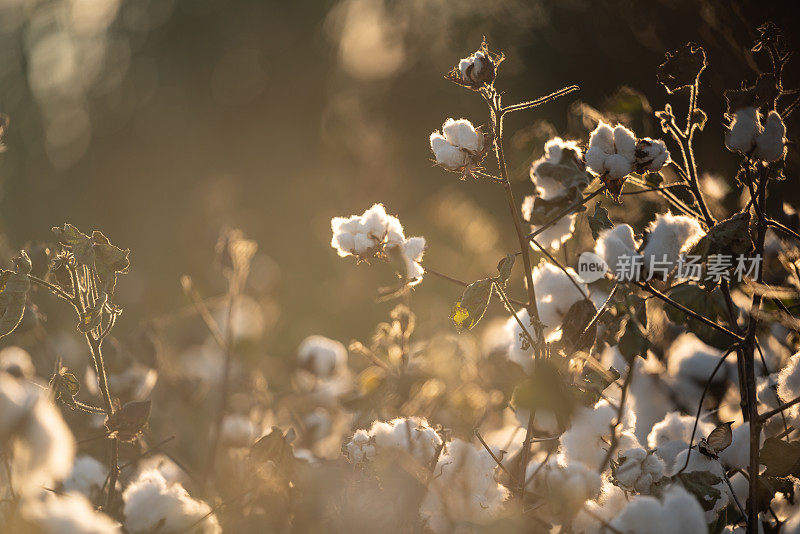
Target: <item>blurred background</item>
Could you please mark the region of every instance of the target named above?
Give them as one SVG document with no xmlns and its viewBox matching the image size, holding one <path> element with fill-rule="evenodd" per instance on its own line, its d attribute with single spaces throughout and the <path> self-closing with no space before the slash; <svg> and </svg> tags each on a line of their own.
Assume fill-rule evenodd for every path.
<svg viewBox="0 0 800 534">
<path fill-rule="evenodd" d="M 223 293 L 226 282 L 214 264 L 214 246 L 222 227 L 239 227 L 260 245 L 249 285 L 258 302 L 263 345 L 272 356 L 289 355 L 306 335 L 319 333 L 344 341 L 367 337 L 392 304 L 376 302 L 379 288 L 394 283 L 389 266 L 366 266 L 339 259 L 330 247 L 330 217 L 360 213 L 377 201 L 402 220 L 408 235 L 424 235 L 430 244 L 423 264 L 467 281 L 487 276 L 516 242 L 502 189 L 487 183 L 463 182 L 431 164 L 428 137 L 448 116 L 485 124 L 486 112 L 479 97 L 442 79 L 443 74 L 487 39 L 492 49 L 506 53 L 498 81 L 508 103 L 530 99 L 575 82 L 582 90 L 533 112 L 519 113 L 509 119 L 507 153 L 519 199 L 532 192 L 527 166 L 542 153 L 543 141 L 556 134 L 585 140 L 593 108 L 626 117 L 639 135 L 661 136 L 651 114 L 669 100 L 654 78 L 665 52 L 692 40 L 705 46 L 710 65 L 702 79 L 700 104 L 711 120 L 698 141 L 700 170 L 717 176 L 737 196 L 733 175 L 738 157 L 722 149 L 723 90 L 753 82 L 762 68 L 749 53 L 759 25 L 769 19 L 789 30 L 797 18 L 780 3 L 611 0 L 521 1 L 363 0 L 274 2 L 250 0 L 0 0 L 0 110 L 11 118 L 0 163 L 0 234 L 5 235 L 4 253 L 52 239 L 50 227 L 70 221 L 85 232 L 100 228 L 116 245 L 131 249 L 131 272 L 119 281 L 117 303 L 126 309 L 117 330 L 133 330 L 145 319 L 170 313 L 188 304 L 179 285 L 180 274 L 190 274 L 205 297 Z M 429 275 L 411 297 L 422 332 L 447 326 L 449 309 L 462 290 Z M 789 179 L 779 197 L 796 205 L 798 186 Z M 787 72 L 786 86 L 797 87 L 797 72 Z M 684 96 L 669 97 L 682 110 Z"/>
</svg>

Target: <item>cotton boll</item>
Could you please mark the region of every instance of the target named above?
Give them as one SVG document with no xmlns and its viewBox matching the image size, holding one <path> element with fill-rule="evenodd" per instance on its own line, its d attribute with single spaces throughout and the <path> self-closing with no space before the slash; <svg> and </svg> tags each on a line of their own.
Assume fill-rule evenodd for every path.
<svg viewBox="0 0 800 534">
<path fill-rule="evenodd" d="M 368 235 L 373 236 L 378 239 L 382 239 L 386 232 L 386 228 L 389 217 L 385 211 L 385 207 L 381 204 L 375 204 L 365 211 L 360 218 L 359 227 L 359 231 Z"/>
<path fill-rule="evenodd" d="M 533 350 L 531 346 L 526 349 L 522 349 L 523 341 L 523 332 L 521 327 L 514 317 L 510 317 L 506 320 L 505 327 L 506 336 L 508 341 L 507 353 L 510 360 L 516 362 L 524 369 L 526 373 L 531 371 L 532 364 Z M 530 323 L 527 308 L 517 311 L 517 316 L 532 336 L 535 335 L 532 327 L 529 327 Z"/>
<path fill-rule="evenodd" d="M 582 507 L 587 500 L 598 497 L 601 489 L 602 476 L 594 470 L 579 462 L 573 462 L 564 467 L 552 462 L 545 467 L 544 480 L 551 506 L 562 516 L 572 516 Z"/>
<path fill-rule="evenodd" d="M 718 455 L 722 464 L 731 469 L 739 468 L 740 469 L 747 469 L 749 465 L 750 439 L 750 428 L 749 422 L 740 425 L 732 430 L 732 443 Z M 763 442 L 763 433 L 761 437 L 761 442 Z"/>
<path fill-rule="evenodd" d="M 451 118 L 444 123 L 442 130 L 445 139 L 452 145 L 474 154 L 479 152 L 483 149 L 484 141 L 484 136 L 474 128 L 470 121 L 463 119 L 455 120 Z"/>
<path fill-rule="evenodd" d="M 648 236 L 647 243 L 642 251 L 645 258 L 645 266 L 649 266 L 652 258 L 659 262 L 666 260 L 673 269 L 676 264 L 680 253 L 694 245 L 704 234 L 703 228 L 697 220 L 683 215 L 673 215 L 669 213 L 655 215 L 655 219 L 648 227 Z"/>
<path fill-rule="evenodd" d="M 125 489 L 122 495 L 124 503 L 125 528 L 132 534 L 142 534 L 155 531 L 170 533 L 183 532 L 193 527 L 195 532 L 206 534 L 216 534 L 222 532 L 215 514 L 208 515 L 211 511 L 210 506 L 204 502 L 193 499 L 180 484 L 168 484 L 159 471 L 148 471 L 143 473 Z"/>
<path fill-rule="evenodd" d="M 420 264 L 425 250 L 426 242 L 424 237 L 413 237 L 406 240 L 401 247 L 402 251 L 402 255 L 406 268 L 406 276 L 407 280 L 412 280 L 411 285 L 415 285 L 421 282 L 424 270 Z"/>
<path fill-rule="evenodd" d="M 588 294 L 588 289 L 586 285 L 572 268 L 566 268 L 567 274 L 559 268 L 549 263 L 544 263 L 534 268 L 532 278 L 536 293 L 537 307 L 540 319 L 546 326 L 543 333 L 547 337 L 552 336 L 561 325 L 566 314 L 573 304 L 584 298 L 584 294 Z"/>
<path fill-rule="evenodd" d="M 580 408 L 573 417 L 571 427 L 561 435 L 559 462 L 564 465 L 568 465 L 574 462 L 580 462 L 592 469 L 598 469 L 606 456 L 608 447 L 607 440 L 611 432 L 611 425 L 616 421 L 617 410 L 604 400 L 600 400 L 593 408 Z M 620 423 L 617 427 L 621 448 L 631 448 L 639 445 L 634 436 L 629 433 L 625 435 L 623 440 L 621 435 L 635 426 L 635 415 L 630 410 L 626 410 Z"/>
<path fill-rule="evenodd" d="M 687 444 L 690 440 L 696 417 L 687 415 L 682 415 L 678 412 L 669 412 L 662 421 L 654 425 L 648 437 L 647 441 L 649 448 L 654 449 L 662 446 L 669 442 L 677 440 Z M 707 435 L 714 429 L 714 425 L 700 420 L 695 435 L 695 441 Z"/>
<path fill-rule="evenodd" d="M 575 142 L 565 141 L 558 136 L 546 142 L 544 149 L 544 156 L 532 163 L 530 171 L 531 180 L 537 187 L 538 196 L 545 200 L 551 200 L 565 195 L 570 187 L 577 185 L 583 185 L 585 181 L 576 181 L 574 175 L 565 176 L 563 172 L 558 171 L 564 168 L 551 166 L 568 163 L 563 159 L 574 158 L 579 161 L 582 154 L 580 149 Z"/>
<path fill-rule="evenodd" d="M 622 224 L 600 232 L 594 249 L 595 253 L 603 259 L 612 273 L 617 273 L 621 266 L 621 259 L 626 257 L 631 258 L 638 257 L 639 255 L 636 250 L 637 245 L 634 239 L 633 229 L 628 224 Z"/>
<path fill-rule="evenodd" d="M 786 402 L 790 401 L 800 396 L 800 351 L 792 356 L 786 366 L 779 372 L 777 391 L 780 398 Z"/>
<path fill-rule="evenodd" d="M 664 462 L 656 455 L 641 448 L 632 448 L 618 454 L 618 464 L 613 470 L 615 479 L 627 490 L 642 493 L 650 493 L 653 484 L 661 479 L 665 470 Z"/>
<path fill-rule="evenodd" d="M 644 138 L 639 140 L 636 145 L 636 165 L 639 169 L 652 172 L 657 172 L 665 165 L 669 158 L 670 154 L 663 140 L 656 140 L 648 138 Z"/>
<path fill-rule="evenodd" d="M 406 454 L 413 458 L 422 465 L 428 466 L 438 452 L 442 442 L 441 438 L 434 429 L 430 427 L 426 420 L 416 417 L 398 418 L 387 422 L 375 421 L 369 430 L 357 430 L 351 439 L 345 446 L 349 459 L 356 463 L 372 460 L 379 454 Z"/>
<path fill-rule="evenodd" d="M 437 163 L 450 170 L 458 170 L 464 167 L 468 160 L 468 155 L 458 147 L 451 144 L 437 131 L 431 134 L 430 139 L 430 145 L 435 157 Z"/>
<path fill-rule="evenodd" d="M 231 447 L 250 447 L 259 436 L 260 431 L 248 416 L 240 414 L 227 414 L 223 419 L 220 431 L 220 439 L 222 444 Z"/>
<path fill-rule="evenodd" d="M 610 178 L 621 179 L 633 172 L 633 164 L 632 160 L 620 154 L 612 154 L 605 159 L 604 166 L 606 169 Z"/>
<path fill-rule="evenodd" d="M 760 119 L 760 115 L 757 109 L 753 107 L 740 108 L 735 113 L 730 128 L 726 136 L 726 146 L 729 150 L 746 154 L 752 150 L 755 144 L 757 137 L 761 130 Z"/>
<path fill-rule="evenodd" d="M 591 146 L 585 153 L 585 159 L 587 167 L 593 172 L 598 175 L 600 175 L 606 172 L 605 161 L 609 154 L 604 151 L 600 146 Z"/>
<path fill-rule="evenodd" d="M 589 140 L 589 150 L 596 147 L 607 155 L 615 153 L 615 133 L 611 126 L 605 123 L 600 122 L 595 129 L 591 132 Z"/>
<path fill-rule="evenodd" d="M 81 455 L 76 458 L 71 474 L 63 481 L 63 489 L 67 492 L 77 492 L 89 497 L 93 497 L 105 485 L 108 472 L 107 468 L 101 463 L 93 457 L 86 455 Z"/>
<path fill-rule="evenodd" d="M 313 335 L 304 339 L 300 344 L 298 348 L 297 359 L 298 364 L 303 368 L 308 370 L 317 376 L 324 377 L 328 377 L 347 367 L 347 350 L 343 344 L 339 342 L 320 335 Z"/>
<path fill-rule="evenodd" d="M 425 497 L 420 507 L 420 515 L 432 532 L 439 533 L 458 531 L 460 526 L 467 526 L 471 524 L 486 524 L 498 515 L 508 495 L 508 490 L 494 480 L 496 463 L 485 449 L 479 449 L 462 440 L 455 439 L 447 445 L 447 450 L 439 459 Z"/>
<path fill-rule="evenodd" d="M 36 371 L 29 353 L 20 347 L 14 346 L 9 346 L 0 350 L 0 373 L 4 372 L 16 378 L 24 378 L 29 379 L 35 376 Z"/>
<path fill-rule="evenodd" d="M 74 438 L 58 410 L 47 396 L 46 391 L 30 383 L 23 383 L 5 373 L 0 373 L 0 442 L 9 458 L 9 463 L 16 492 L 23 495 L 40 491 L 42 486 L 50 486 L 68 475 L 72 468 L 75 450 Z"/>
<path fill-rule="evenodd" d="M 621 125 L 616 125 L 613 130 L 615 150 L 617 154 L 621 156 L 631 163 L 635 162 L 636 139 L 635 135 L 627 128 Z"/>
<path fill-rule="evenodd" d="M 689 379 L 704 383 L 708 380 L 724 352 L 708 345 L 691 333 L 687 332 L 676 338 L 666 352 L 667 362 L 667 370 L 670 376 L 685 379 Z M 712 383 L 718 383 L 726 381 L 732 364 L 723 365 L 717 372 Z"/>
<path fill-rule="evenodd" d="M 674 467 L 677 456 L 688 448 L 688 444 L 681 440 L 675 440 L 671 441 L 667 441 L 661 444 L 654 452 L 660 457 L 665 464 L 666 470 L 671 471 Z"/>
<path fill-rule="evenodd" d="M 170 458 L 163 454 L 157 453 L 141 459 L 138 463 L 137 470 L 139 474 L 151 471 L 158 471 L 168 484 L 178 483 L 183 484 L 187 483 L 189 479 L 185 471 Z"/>
<path fill-rule="evenodd" d="M 22 508 L 22 514 L 28 524 L 34 527 L 37 533 L 44 534 L 108 534 L 121 532 L 120 525 L 104 514 L 95 510 L 91 502 L 79 493 L 69 493 L 61 495 L 45 493 L 38 498 L 25 501 Z"/>
<path fill-rule="evenodd" d="M 632 497 L 620 514 L 610 522 L 611 527 L 626 534 L 641 533 L 666 534 L 706 533 L 707 529 L 702 508 L 695 498 L 685 490 L 677 486 L 673 486 L 666 493 L 662 502 L 651 496 L 644 496 Z"/>
<path fill-rule="evenodd" d="M 781 117 L 775 110 L 769 112 L 765 122 L 764 128 L 756 140 L 755 156 L 764 161 L 775 161 L 781 159 L 784 155 L 786 151 L 786 127 Z"/>
<path fill-rule="evenodd" d="M 575 230 L 575 225 L 577 218 L 577 214 L 571 214 L 561 217 L 558 221 L 547 228 L 536 236 L 536 241 L 543 246 L 552 250 L 559 250 L 562 244 L 569 240 L 572 236 Z M 539 230 L 542 226 L 532 225 L 532 231 L 535 232 Z"/>
</svg>

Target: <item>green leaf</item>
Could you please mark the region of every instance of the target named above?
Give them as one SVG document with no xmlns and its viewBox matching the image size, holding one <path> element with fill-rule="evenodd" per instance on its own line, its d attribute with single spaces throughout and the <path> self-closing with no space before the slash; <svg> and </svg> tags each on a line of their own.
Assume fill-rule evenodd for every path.
<svg viewBox="0 0 800 534">
<path fill-rule="evenodd" d="M 470 284 L 463 293 L 461 298 L 455 305 L 451 313 L 450 318 L 459 332 L 473 328 L 482 318 L 488 306 L 492 294 L 494 281 L 491 279 L 483 279 Z"/>
<path fill-rule="evenodd" d="M 722 482 L 721 478 L 708 471 L 695 471 L 691 472 L 684 472 L 677 475 L 686 490 L 695 495 L 705 511 L 713 510 L 717 500 L 721 497 L 721 493 L 718 489 L 714 487 Z"/>
<path fill-rule="evenodd" d="M 70 248 L 76 260 L 80 265 L 93 266 L 95 258 L 91 238 L 87 235 L 82 233 L 74 226 L 66 222 L 62 228 L 53 227 L 52 230 L 62 245 Z"/>
<path fill-rule="evenodd" d="M 31 271 L 32 265 L 26 251 L 21 251 L 20 256 L 14 259 L 16 271 L 0 270 L 0 337 L 6 336 L 15 330 L 21 321 L 24 313 L 27 299 L 27 294 L 30 288 L 30 281 L 28 275 Z"/>
<path fill-rule="evenodd" d="M 515 261 L 515 255 L 509 254 L 499 262 L 497 267 L 499 274 L 498 278 L 501 283 L 505 284 L 510 277 Z"/>
<path fill-rule="evenodd" d="M 595 210 L 593 215 L 587 215 L 589 226 L 591 230 L 593 238 L 596 240 L 602 230 L 613 228 L 613 224 L 609 217 L 609 214 L 607 209 L 601 206 L 601 202 L 597 202 L 595 206 Z"/>
<path fill-rule="evenodd" d="M 638 356 L 645 358 L 645 354 L 650 344 L 641 329 L 638 322 L 633 320 L 632 318 L 628 318 L 624 328 L 624 331 L 618 342 L 618 348 L 620 352 L 626 359 L 630 363 Z"/>
<path fill-rule="evenodd" d="M 709 293 L 695 284 L 685 284 L 673 288 L 669 294 L 671 299 L 702 316 L 714 321 L 726 315 L 726 310 L 724 298 L 718 288 Z M 686 327 L 703 341 L 714 346 L 718 346 L 721 334 L 714 328 L 690 316 L 673 306 L 667 304 L 663 307 L 667 316 L 672 322 Z M 723 336 L 722 343 L 729 343 L 729 338 Z"/>
<path fill-rule="evenodd" d="M 783 477 L 791 475 L 796 477 L 800 475 L 800 441 L 785 441 L 774 437 L 770 437 L 765 440 L 760 452 L 760 463 L 766 466 L 765 476 Z"/>
<path fill-rule="evenodd" d="M 588 358 L 581 373 L 580 378 L 576 386 L 580 392 L 580 396 L 583 402 L 588 406 L 596 404 L 600 399 L 604 390 L 614 382 L 620 378 L 620 374 L 613 366 L 606 370 L 602 369 L 594 359 Z"/>
<path fill-rule="evenodd" d="M 573 304 L 569 309 L 561 325 L 562 333 L 561 341 L 567 353 L 571 354 L 577 351 L 588 351 L 594 343 L 597 330 L 597 326 L 595 322 L 587 331 L 587 327 L 597 312 L 593 303 L 587 299 L 581 299 Z"/>
<path fill-rule="evenodd" d="M 541 360 L 535 363 L 533 374 L 518 384 L 513 393 L 511 403 L 514 408 L 529 410 L 547 410 L 553 412 L 561 428 L 567 428 L 571 416 L 576 406 L 576 400 L 566 382 L 555 367 L 547 361 Z"/>
</svg>

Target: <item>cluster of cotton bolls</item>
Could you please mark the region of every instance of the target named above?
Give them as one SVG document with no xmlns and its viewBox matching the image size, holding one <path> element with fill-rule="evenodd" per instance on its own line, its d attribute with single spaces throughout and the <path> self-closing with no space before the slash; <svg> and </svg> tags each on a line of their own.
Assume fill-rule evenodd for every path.
<svg viewBox="0 0 800 534">
<path fill-rule="evenodd" d="M 386 422 L 376 420 L 368 430 L 362 429 L 356 431 L 352 438 L 345 446 L 345 450 L 349 459 L 356 464 L 372 460 L 383 454 L 406 454 L 424 466 L 429 465 L 440 451 L 443 442 L 441 437 L 424 419 L 416 417 L 399 418 Z"/>
<path fill-rule="evenodd" d="M 575 142 L 555 137 L 545 144 L 543 157 L 531 163 L 530 178 L 536 188 L 536 195 L 526 196 L 522 204 L 522 213 L 525 220 L 533 223 L 533 231 L 536 232 L 552 221 L 535 221 L 534 213 L 537 198 L 548 201 L 572 200 L 589 184 L 589 177 L 585 170 L 582 151 Z M 571 213 L 560 218 L 553 224 L 541 231 L 537 236 L 537 241 L 552 249 L 557 249 L 573 235 L 577 213 Z"/>
<path fill-rule="evenodd" d="M 640 447 L 635 447 L 619 453 L 613 471 L 614 478 L 618 484 L 626 490 L 646 494 L 651 493 L 653 484 L 657 482 L 663 477 L 665 468 L 664 462 L 652 451 L 648 451 Z"/>
<path fill-rule="evenodd" d="M 589 144 L 585 157 L 588 168 L 597 175 L 606 176 L 615 180 L 620 180 L 632 172 L 659 172 L 669 159 L 669 153 L 664 142 L 660 140 L 654 140 L 649 138 L 637 139 L 632 131 L 619 124 L 613 127 L 601 121 L 590 135 Z"/>
<path fill-rule="evenodd" d="M 676 269 L 681 255 L 686 253 L 706 234 L 698 221 L 690 217 L 668 213 L 658 214 L 646 229 L 646 242 L 643 247 L 635 237 L 633 228 L 627 224 L 622 224 L 601 231 L 594 248 L 595 253 L 603 259 L 613 275 L 632 267 L 630 272 L 664 278 Z"/>
<path fill-rule="evenodd" d="M 756 108 L 751 106 L 736 110 L 726 136 L 725 144 L 729 150 L 752 156 L 763 161 L 776 161 L 783 158 L 786 152 L 787 141 L 786 136 L 786 127 L 779 113 L 773 110 L 768 113 L 764 124 L 762 127 L 760 111 Z"/>
<path fill-rule="evenodd" d="M 430 146 L 437 164 L 451 171 L 463 171 L 466 175 L 473 168 L 479 164 L 483 157 L 487 137 L 469 121 L 465 119 L 456 119 L 448 118 L 443 125 L 441 132 L 435 130 L 430 136 Z"/>
<path fill-rule="evenodd" d="M 331 245 L 337 252 L 340 257 L 354 256 L 360 260 L 367 260 L 379 255 L 399 254 L 405 264 L 406 278 L 411 286 L 420 282 L 424 273 L 421 263 L 425 247 L 425 239 L 421 237 L 406 238 L 400 221 L 395 217 L 387 214 L 383 204 L 375 204 L 361 215 L 355 215 L 348 217 L 336 217 L 331 220 L 332 236 Z"/>
</svg>

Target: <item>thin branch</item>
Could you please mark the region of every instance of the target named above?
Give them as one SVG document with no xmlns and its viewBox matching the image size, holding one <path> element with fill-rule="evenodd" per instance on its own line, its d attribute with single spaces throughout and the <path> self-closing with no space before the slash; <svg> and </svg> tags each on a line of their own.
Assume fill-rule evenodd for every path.
<svg viewBox="0 0 800 534">
<path fill-rule="evenodd" d="M 556 99 L 561 96 L 571 93 L 580 89 L 578 85 L 571 85 L 558 90 L 548 95 L 538 98 L 534 100 L 508 106 L 500 109 L 501 116 L 511 112 L 534 108 Z"/>
<path fill-rule="evenodd" d="M 790 401 L 781 404 L 776 408 L 759 415 L 758 419 L 761 423 L 765 422 L 770 418 L 780 413 L 784 410 L 797 404 L 800 403 L 800 396 Z"/>
</svg>

